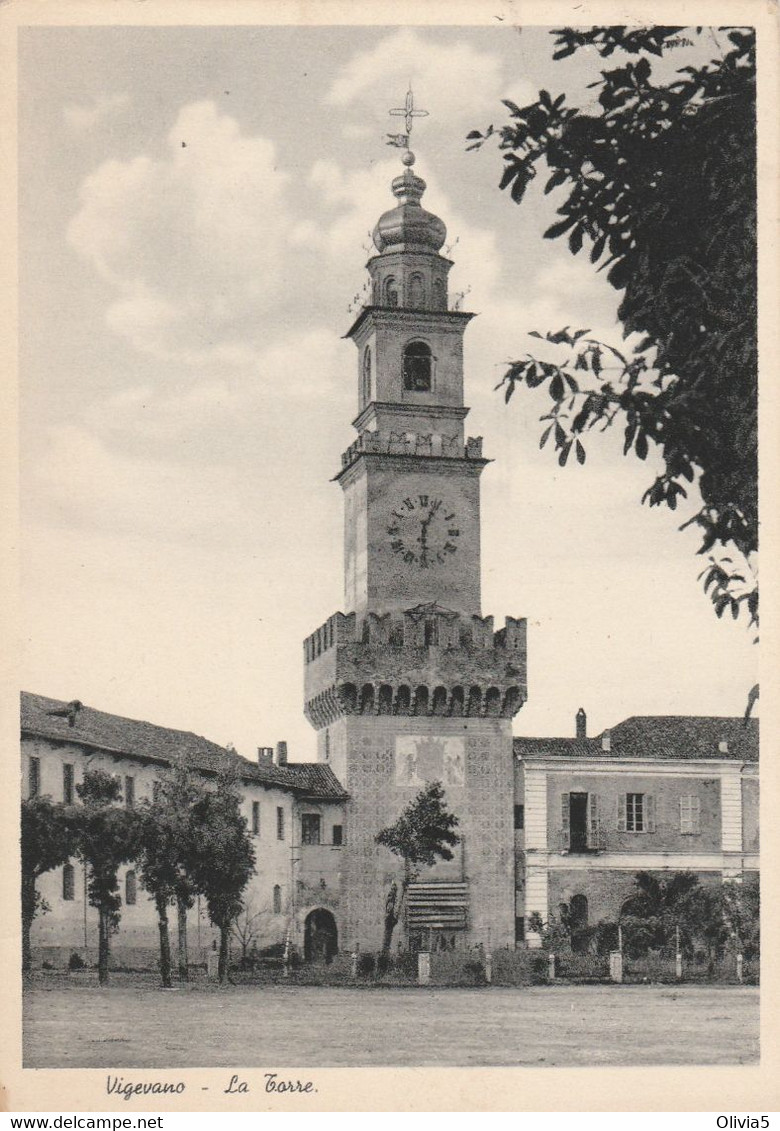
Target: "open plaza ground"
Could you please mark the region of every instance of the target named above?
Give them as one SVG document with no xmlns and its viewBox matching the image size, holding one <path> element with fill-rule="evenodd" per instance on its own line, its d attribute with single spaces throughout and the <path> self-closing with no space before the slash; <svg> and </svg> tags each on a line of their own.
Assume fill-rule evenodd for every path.
<svg viewBox="0 0 780 1131">
<path fill-rule="evenodd" d="M 362 988 L 276 985 L 215 987 L 202 982 L 165 992 L 149 984 L 122 984 L 120 980 L 110 987 L 41 982 L 24 991 L 24 1066 L 34 1068 L 90 1068 L 428 1066 L 529 1066 L 738 1065 L 756 1063 L 759 1057 L 759 989 L 750 986 L 559 986 L 519 988 Z"/>
</svg>

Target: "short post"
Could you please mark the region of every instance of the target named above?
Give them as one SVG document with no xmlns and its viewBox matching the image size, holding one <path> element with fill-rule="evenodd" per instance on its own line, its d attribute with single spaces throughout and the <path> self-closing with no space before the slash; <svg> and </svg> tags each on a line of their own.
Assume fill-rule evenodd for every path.
<svg viewBox="0 0 780 1131">
<path fill-rule="evenodd" d="M 621 949 L 610 953 L 610 980 L 617 983 L 622 983 L 623 979 L 623 957 Z"/>
<path fill-rule="evenodd" d="M 430 953 L 426 951 L 420 951 L 418 954 L 418 984 L 423 985 L 428 985 L 430 981 Z"/>
<path fill-rule="evenodd" d="M 555 954 L 551 952 L 548 959 L 548 979 L 551 983 L 555 980 L 556 974 L 556 958 Z"/>
<path fill-rule="evenodd" d="M 743 953 L 738 953 L 736 957 L 736 974 L 738 982 L 741 983 L 743 982 Z"/>
</svg>

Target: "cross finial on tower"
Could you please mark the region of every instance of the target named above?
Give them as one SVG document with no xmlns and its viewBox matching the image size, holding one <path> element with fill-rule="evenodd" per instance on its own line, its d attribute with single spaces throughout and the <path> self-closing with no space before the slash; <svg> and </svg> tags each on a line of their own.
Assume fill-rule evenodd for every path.
<svg viewBox="0 0 780 1131">
<path fill-rule="evenodd" d="M 410 85 L 407 93 L 404 107 L 392 108 L 389 112 L 391 116 L 400 116 L 405 118 L 405 133 L 399 134 L 388 134 L 387 144 L 406 149 L 409 153 L 411 160 L 405 159 L 406 164 L 413 163 L 414 157 L 410 150 L 410 137 L 413 126 L 413 120 L 417 117 L 428 116 L 428 111 L 415 108 L 413 92 Z"/>
</svg>

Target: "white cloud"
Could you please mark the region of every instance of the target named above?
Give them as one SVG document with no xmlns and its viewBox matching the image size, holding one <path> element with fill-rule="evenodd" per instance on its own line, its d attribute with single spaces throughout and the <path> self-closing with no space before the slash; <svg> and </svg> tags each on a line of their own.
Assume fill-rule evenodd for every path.
<svg viewBox="0 0 780 1131">
<path fill-rule="evenodd" d="M 531 85 L 504 75 L 503 64 L 499 56 L 473 47 L 465 39 L 448 43 L 439 43 L 433 35 L 410 28 L 402 28 L 391 33 L 373 49 L 355 54 L 337 76 L 328 94 L 328 101 L 333 105 L 346 106 L 359 102 L 362 107 L 374 97 L 384 116 L 388 91 L 396 91 L 396 106 L 402 106 L 409 82 L 419 101 L 436 119 L 437 129 L 458 127 L 466 119 L 471 122 L 487 110 L 493 112 L 499 99 L 511 88 L 513 97 L 531 99 L 534 93 Z"/>
<path fill-rule="evenodd" d="M 201 466 L 195 475 L 190 468 L 159 459 L 139 458 L 110 450 L 93 431 L 71 425 L 49 427 L 47 451 L 30 476 L 35 491 L 46 498 L 46 511 L 52 519 L 80 528 L 89 527 L 106 532 L 118 531 L 168 540 L 211 539 L 214 529 L 224 532 L 240 529 L 245 517 L 237 500 L 237 470 L 227 465 Z"/>
<path fill-rule="evenodd" d="M 107 161 L 86 179 L 81 189 L 81 207 L 68 228 L 68 240 L 120 294 L 106 315 L 110 327 L 140 350 L 167 360 L 173 358 L 194 364 L 210 362 L 245 365 L 263 338 L 261 316 L 280 305 L 281 292 L 290 289 L 285 260 L 292 220 L 285 198 L 288 176 L 279 170 L 273 141 L 244 135 L 236 121 L 206 101 L 184 106 L 168 136 L 167 151 L 158 158 L 142 155 L 128 161 Z"/>
<path fill-rule="evenodd" d="M 117 113 L 129 106 L 131 100 L 127 93 L 117 93 L 112 95 L 97 96 L 91 103 L 67 103 L 63 108 L 63 119 L 67 127 L 75 134 L 85 134 L 94 128 L 100 121 Z"/>
</svg>

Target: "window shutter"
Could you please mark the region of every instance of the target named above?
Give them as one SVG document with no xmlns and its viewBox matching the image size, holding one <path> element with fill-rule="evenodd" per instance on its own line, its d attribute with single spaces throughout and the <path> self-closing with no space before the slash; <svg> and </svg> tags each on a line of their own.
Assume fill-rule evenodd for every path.
<svg viewBox="0 0 780 1131">
<path fill-rule="evenodd" d="M 689 812 L 687 803 L 689 799 L 682 794 L 679 799 L 679 807 L 680 833 L 683 834 L 689 832 Z"/>
<path fill-rule="evenodd" d="M 620 793 L 617 799 L 617 830 L 624 832 L 627 830 L 627 795 Z"/>
<path fill-rule="evenodd" d="M 695 834 L 700 834 L 700 799 L 697 795 L 691 798 L 691 831 Z"/>
<path fill-rule="evenodd" d="M 600 848 L 600 833 L 599 802 L 598 795 L 589 792 L 588 797 L 588 813 L 589 835 L 588 847 L 595 849 Z"/>
<path fill-rule="evenodd" d="M 570 795 L 567 791 L 561 794 L 561 847 L 567 850 L 570 846 Z"/>
<path fill-rule="evenodd" d="M 656 807 L 654 795 L 645 795 L 646 813 L 645 817 L 646 829 L 647 833 L 654 833 L 656 830 Z"/>
</svg>

